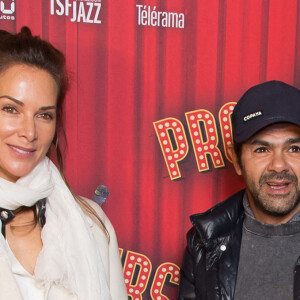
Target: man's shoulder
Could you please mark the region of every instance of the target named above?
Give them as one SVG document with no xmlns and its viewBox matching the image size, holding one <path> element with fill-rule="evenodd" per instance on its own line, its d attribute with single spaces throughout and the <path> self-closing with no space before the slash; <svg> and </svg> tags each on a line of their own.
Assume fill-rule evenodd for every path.
<svg viewBox="0 0 300 300">
<path fill-rule="evenodd" d="M 212 238 L 219 236 L 225 235 L 229 232 L 233 230 L 242 220 L 244 216 L 243 203 L 243 197 L 245 190 L 242 190 L 231 196 L 225 200 L 219 203 L 207 211 L 202 213 L 198 213 L 191 216 L 190 217 L 191 222 L 199 233 L 201 237 Z"/>
</svg>

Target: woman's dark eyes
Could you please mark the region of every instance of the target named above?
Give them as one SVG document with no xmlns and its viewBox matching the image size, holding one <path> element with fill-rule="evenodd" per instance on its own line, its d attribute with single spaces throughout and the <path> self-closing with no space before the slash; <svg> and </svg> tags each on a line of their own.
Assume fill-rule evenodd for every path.
<svg viewBox="0 0 300 300">
<path fill-rule="evenodd" d="M 4 106 L 2 109 L 3 111 L 14 114 L 18 112 L 16 108 L 12 106 Z"/>
<path fill-rule="evenodd" d="M 38 116 L 46 120 L 52 120 L 53 119 L 53 115 L 50 113 L 40 113 Z"/>
<path fill-rule="evenodd" d="M 52 120 L 54 118 L 54 114 L 49 112 L 41 112 L 43 113 L 38 113 L 37 116 L 39 118 L 47 120 Z M 11 106 L 5 106 L 1 109 L 5 112 L 12 114 L 17 114 L 18 112 L 18 111 L 15 107 Z"/>
</svg>

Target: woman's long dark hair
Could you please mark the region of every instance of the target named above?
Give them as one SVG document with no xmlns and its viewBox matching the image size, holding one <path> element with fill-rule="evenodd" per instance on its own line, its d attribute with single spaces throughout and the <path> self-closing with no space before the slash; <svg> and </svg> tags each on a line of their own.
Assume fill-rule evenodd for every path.
<svg viewBox="0 0 300 300">
<path fill-rule="evenodd" d="M 18 34 L 12 34 L 4 30 L 0 30 L 0 74 L 4 72 L 10 67 L 14 65 L 23 64 L 31 66 L 47 71 L 55 81 L 58 87 L 57 106 L 56 129 L 54 139 L 47 155 L 49 156 L 57 162 L 58 168 L 63 178 L 71 192 L 75 200 L 80 206 L 85 211 L 96 218 L 101 225 L 104 231 L 109 238 L 108 232 L 102 220 L 91 206 L 83 199 L 72 191 L 64 175 L 63 160 L 60 145 L 60 141 L 65 138 L 63 123 L 63 105 L 69 85 L 68 76 L 66 68 L 65 56 L 57 49 L 47 41 L 37 36 L 33 36 L 29 28 L 23 26 Z M 55 157 L 52 157 L 53 148 L 55 151 Z"/>
</svg>

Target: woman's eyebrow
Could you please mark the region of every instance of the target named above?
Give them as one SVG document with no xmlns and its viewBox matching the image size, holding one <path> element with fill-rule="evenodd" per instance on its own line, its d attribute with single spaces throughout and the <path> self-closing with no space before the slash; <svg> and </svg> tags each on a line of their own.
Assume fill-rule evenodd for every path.
<svg viewBox="0 0 300 300">
<path fill-rule="evenodd" d="M 23 102 L 12 97 L 7 95 L 3 95 L 1 96 L 0 97 L 1 98 L 6 98 L 16 103 L 17 105 L 24 106 L 24 103 Z"/>
<path fill-rule="evenodd" d="M 12 97 L 7 95 L 3 95 L 1 96 L 0 97 L 1 98 L 6 98 L 12 101 L 21 106 L 24 106 L 24 103 L 23 102 Z M 52 109 L 56 109 L 56 106 L 54 105 L 52 106 L 44 106 L 39 109 L 43 111 L 45 110 Z"/>
<path fill-rule="evenodd" d="M 54 105 L 52 106 L 44 106 L 39 109 L 43 111 L 46 110 L 50 109 L 54 109 L 58 108 Z"/>
</svg>

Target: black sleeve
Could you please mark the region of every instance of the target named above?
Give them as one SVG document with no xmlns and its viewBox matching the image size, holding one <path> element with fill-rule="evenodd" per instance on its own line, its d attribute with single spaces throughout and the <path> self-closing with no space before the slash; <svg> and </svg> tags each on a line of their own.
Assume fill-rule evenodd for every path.
<svg viewBox="0 0 300 300">
<path fill-rule="evenodd" d="M 198 265 L 201 259 L 203 250 L 202 251 L 201 242 L 199 236 L 194 227 L 187 233 L 187 246 L 184 254 L 182 266 L 180 272 L 180 279 L 178 300 L 193 300 L 197 299 L 196 291 L 195 287 L 198 280 L 196 280 L 195 276 L 196 272 L 195 272 Z"/>
</svg>

